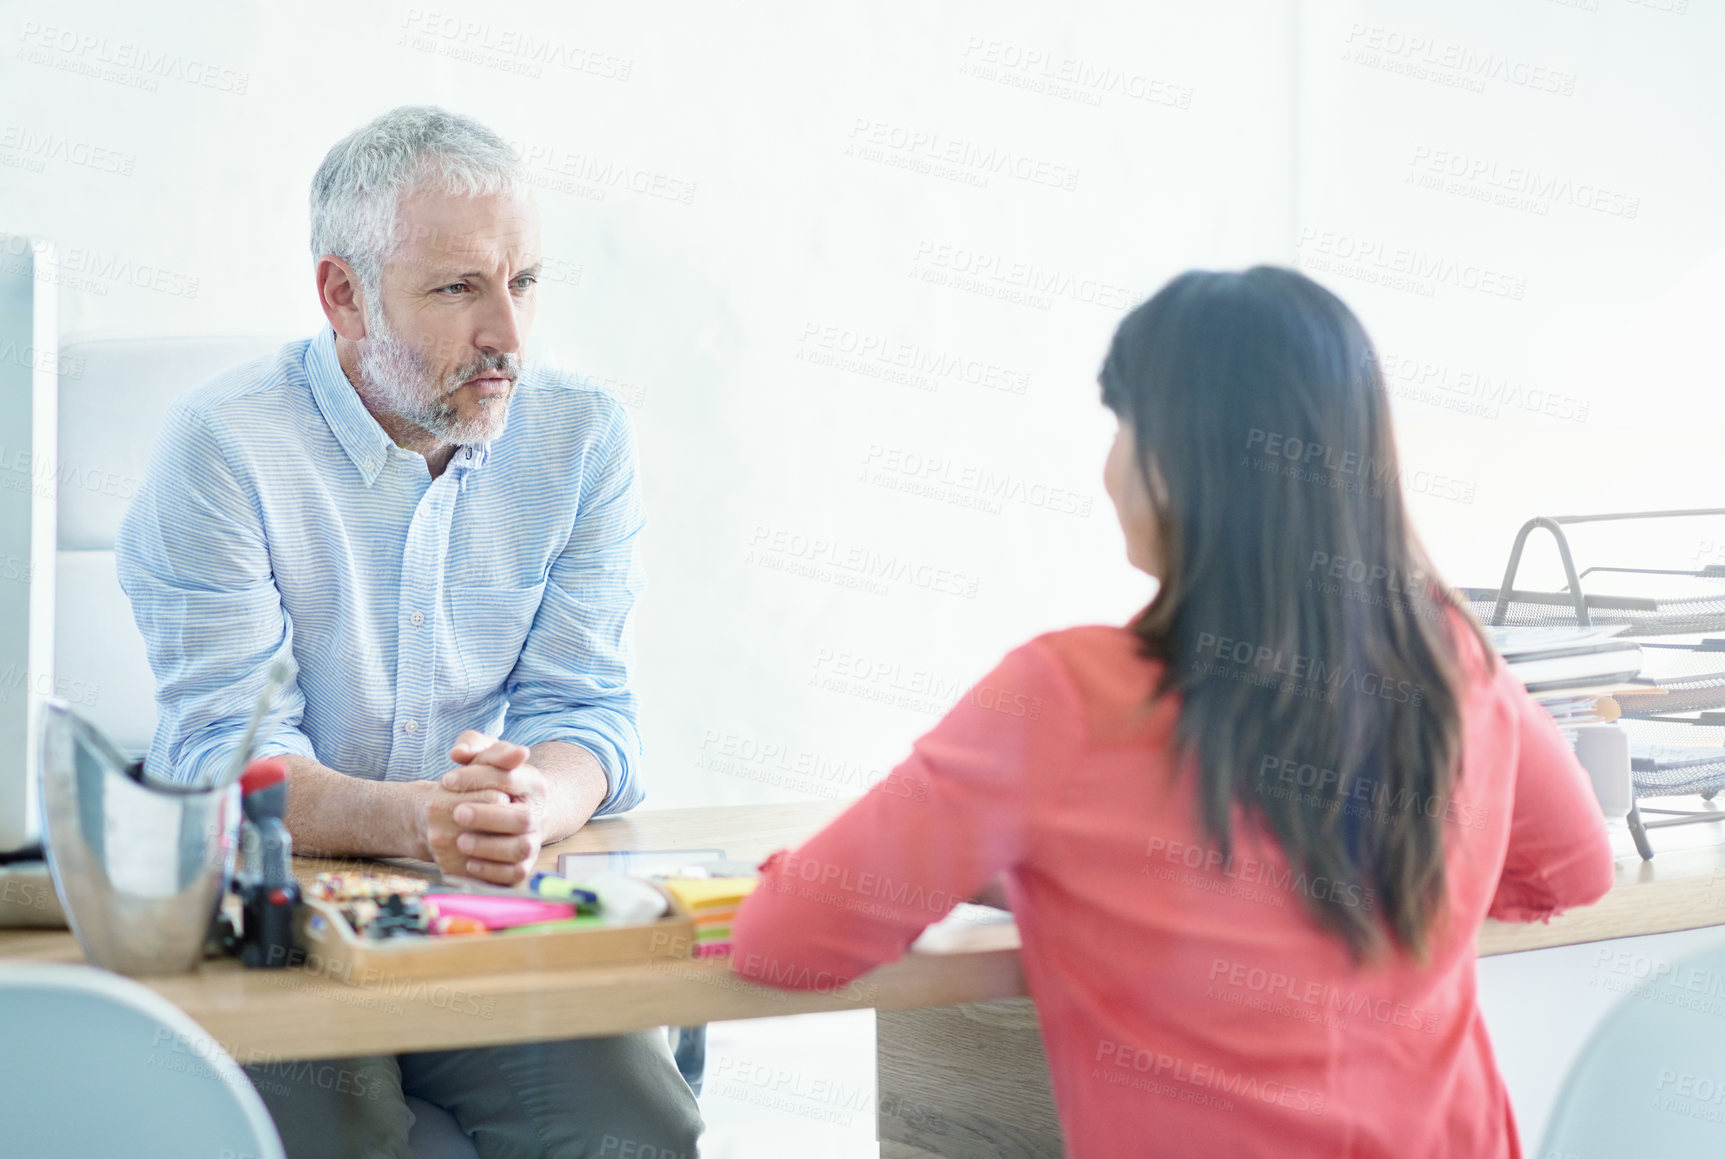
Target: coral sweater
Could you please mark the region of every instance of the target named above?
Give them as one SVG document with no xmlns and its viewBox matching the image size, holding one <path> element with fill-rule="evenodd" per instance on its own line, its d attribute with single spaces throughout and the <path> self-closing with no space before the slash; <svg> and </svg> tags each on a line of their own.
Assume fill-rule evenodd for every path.
<svg viewBox="0 0 1725 1159">
<path fill-rule="evenodd" d="M 1449 919 L 1436 933 L 1430 961 L 1361 968 L 1305 911 L 1303 893 L 1370 909 L 1370 892 L 1292 873 L 1276 842 L 1235 817 L 1235 855 L 1224 864 L 1202 837 L 1191 776 L 1176 776 L 1170 746 L 1178 705 L 1173 696 L 1147 707 L 1160 665 L 1137 656 L 1135 638 L 1121 627 L 1088 626 L 1044 634 L 1013 650 L 913 747 L 911 755 L 824 830 L 793 852 L 774 852 L 735 921 L 733 963 L 741 974 L 784 986 L 839 985 L 903 954 L 919 932 L 1001 872 L 1022 935 L 1024 968 L 1040 1020 L 1068 1155 L 1080 1159 L 1204 1155 L 1290 1159 L 1487 1159 L 1520 1155 L 1515 1124 L 1476 999 L 1475 938 L 1484 918 L 1535 921 L 1600 898 L 1613 882 L 1613 862 L 1601 814 L 1583 771 L 1556 727 L 1500 663 L 1488 674 L 1477 639 L 1461 631 L 1464 753 L 1461 777 L 1443 810 Z M 1320 771 L 1266 758 L 1268 783 L 1294 793 Z M 1361 799 L 1361 812 L 1397 807 Z"/>
</svg>

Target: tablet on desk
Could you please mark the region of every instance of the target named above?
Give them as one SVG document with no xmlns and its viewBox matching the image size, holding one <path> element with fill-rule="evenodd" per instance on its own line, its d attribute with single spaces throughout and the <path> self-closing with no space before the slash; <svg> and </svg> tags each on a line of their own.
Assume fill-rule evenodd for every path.
<svg viewBox="0 0 1725 1159">
<path fill-rule="evenodd" d="M 705 872 L 692 874 L 685 871 L 700 867 L 710 866 L 724 861 L 724 851 L 717 849 L 673 849 L 669 850 L 619 850 L 615 851 L 561 854 L 558 859 L 558 872 L 561 876 L 575 880 L 600 874 L 615 873 L 637 876 L 703 876 Z"/>
</svg>

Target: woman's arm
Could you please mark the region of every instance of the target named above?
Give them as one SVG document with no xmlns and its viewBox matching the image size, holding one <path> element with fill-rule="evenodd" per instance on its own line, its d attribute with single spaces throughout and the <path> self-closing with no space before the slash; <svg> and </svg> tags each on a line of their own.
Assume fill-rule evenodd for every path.
<svg viewBox="0 0 1725 1159">
<path fill-rule="evenodd" d="M 1505 921 L 1544 921 L 1567 908 L 1591 904 L 1608 892 L 1614 882 L 1614 864 L 1601 810 L 1586 773 L 1553 720 L 1505 669 L 1497 674 L 1513 712 L 1519 750 L 1508 844 L 1500 881 L 1488 914 Z"/>
<path fill-rule="evenodd" d="M 761 882 L 739 910 L 733 929 L 733 968 L 764 982 L 795 988 L 843 984 L 875 966 L 899 958 L 919 933 L 997 875 L 1027 857 L 1030 828 L 1082 746 L 1084 712 L 1069 678 L 1049 647 L 1034 640 L 1014 650 L 913 747 L 913 753 L 829 826 L 795 851 L 777 851 L 763 864 Z"/>
</svg>

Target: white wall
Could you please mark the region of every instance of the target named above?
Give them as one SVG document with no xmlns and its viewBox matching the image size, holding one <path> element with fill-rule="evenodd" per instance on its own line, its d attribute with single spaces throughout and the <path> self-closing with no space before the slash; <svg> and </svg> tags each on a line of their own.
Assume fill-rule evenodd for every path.
<svg viewBox="0 0 1725 1159">
<path fill-rule="evenodd" d="M 0 84 L 0 222 L 56 238 L 80 272 L 63 293 L 64 325 L 75 335 L 310 331 L 319 323 L 304 250 L 306 182 L 329 143 L 394 102 L 437 101 L 489 121 L 536 158 L 550 264 L 535 343 L 631 402 L 641 433 L 651 515 L 640 665 L 653 806 L 844 793 L 893 764 L 940 710 L 1013 643 L 1049 626 L 1124 618 L 1149 592 L 1127 567 L 1097 474 L 1106 427 L 1093 373 L 1121 309 L 1180 268 L 1294 260 L 1344 294 L 1385 350 L 1414 511 L 1441 567 L 1457 583 L 1494 583 L 1514 527 L 1530 513 L 1713 503 L 1715 359 L 1725 166 L 1715 142 L 1725 83 L 1710 62 L 1725 40 L 1719 8 L 1665 0 L 1468 0 L 1447 4 L 1238 0 L 1223 5 L 1092 5 L 1067 14 L 1021 6 L 666 6 L 569 13 L 554 4 L 418 7 L 176 5 L 174 20 L 127 4 L 0 5 L 9 56 Z M 962 483 L 935 499 L 888 488 L 868 465 L 1002 474 L 1057 499 L 978 511 Z M 943 150 L 1005 152 L 1041 167 L 1045 184 L 957 165 L 957 177 L 915 170 Z M 1721 541 L 1717 529 L 1668 524 L 1637 549 L 1693 559 Z M 912 574 L 860 589 L 786 570 L 860 560 Z M 1030 303 L 1001 299 L 1029 277 L 1054 287 Z M 869 698 L 904 691 L 910 708 Z"/>
<path fill-rule="evenodd" d="M 570 11 L 560 4 L 424 5 L 174 5 L 174 15 L 121 3 L 0 7 L 0 34 L 13 48 L 0 77 L 0 222 L 83 249 L 87 283 L 67 287 L 64 324 L 77 335 L 311 331 L 320 323 L 306 249 L 306 185 L 326 149 L 354 127 L 395 103 L 438 102 L 491 123 L 534 158 L 550 262 L 534 339 L 565 364 L 606 381 L 635 408 L 647 484 L 649 585 L 638 640 L 651 807 L 851 794 L 902 758 L 912 740 L 1011 646 L 1048 627 L 1125 618 L 1149 595 L 1148 583 L 1127 567 L 1099 473 L 1108 430 L 1093 377 L 1123 310 L 1182 268 L 1290 258 L 1292 10 L 1271 0 L 1217 4 L 1013 5 L 653 5 Z M 876 463 L 928 462 L 1010 476 L 1043 505 L 1006 499 L 992 512 L 966 507 L 963 485 L 934 500 L 861 480 L 874 447 Z M 783 569 L 862 558 L 909 575 L 860 590 Z M 1011 153 L 1036 180 L 959 164 L 952 175 L 916 170 L 951 148 L 961 156 Z M 159 290 L 114 275 L 117 261 L 166 270 Z M 1029 276 L 1050 288 L 1029 303 L 1001 299 Z M 212 67 L 140 71 L 140 54 Z M 526 34 L 588 72 L 535 58 Z M 829 364 L 853 344 L 870 344 L 853 370 Z M 911 361 L 910 383 L 889 378 L 897 357 Z M 910 708 L 868 697 L 907 691 Z M 110 78 L 154 80 L 145 92 Z"/>
<path fill-rule="evenodd" d="M 1314 1 L 1303 6 L 1298 197 L 1302 264 L 1347 298 L 1390 357 L 1392 397 L 1406 465 L 1455 480 L 1410 497 L 1420 527 L 1451 582 L 1498 583 L 1515 528 L 1530 515 L 1719 506 L 1720 369 L 1714 348 L 1724 296 L 1718 275 L 1725 260 L 1725 156 L 1718 144 L 1725 83 L 1716 62 L 1725 43 L 1725 8 L 1689 0 L 1451 0 L 1442 4 L 1357 0 Z M 1575 549 L 1620 562 L 1693 561 L 1721 539 L 1716 523 L 1656 524 L 1651 538 L 1625 539 L 1621 528 L 1578 528 Z M 1548 546 L 1537 542 L 1528 563 L 1550 579 Z M 1382 285 L 1400 263 L 1419 270 L 1405 285 Z"/>
</svg>

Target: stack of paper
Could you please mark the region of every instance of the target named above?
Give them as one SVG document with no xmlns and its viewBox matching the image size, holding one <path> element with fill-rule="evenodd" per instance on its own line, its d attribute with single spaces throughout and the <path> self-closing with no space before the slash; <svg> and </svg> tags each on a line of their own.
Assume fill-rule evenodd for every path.
<svg viewBox="0 0 1725 1159">
<path fill-rule="evenodd" d="M 1485 627 L 1486 635 L 1510 670 L 1560 726 L 1567 730 L 1579 725 L 1616 721 L 1627 707 L 1619 697 L 1632 696 L 1644 699 L 1660 694 L 1659 686 L 1640 677 L 1644 656 L 1638 643 L 1617 638 L 1627 625 L 1610 625 L 1601 627 Z"/>
<path fill-rule="evenodd" d="M 696 931 L 695 957 L 721 956 L 730 954 L 733 919 L 738 906 L 754 889 L 759 878 L 751 876 L 734 877 L 674 878 L 659 879 L 658 883 L 693 918 Z"/>
<path fill-rule="evenodd" d="M 1625 625 L 1584 628 L 1562 627 L 1487 627 L 1488 637 L 1512 671 L 1537 698 L 1562 699 L 1575 698 L 1591 691 L 1603 692 L 1617 688 L 1639 676 L 1644 658 L 1640 646 L 1633 641 L 1616 638 Z"/>
</svg>

